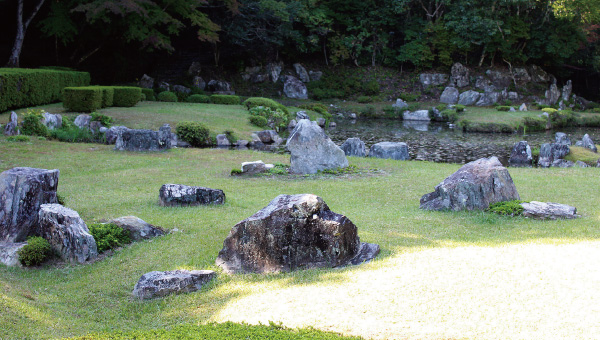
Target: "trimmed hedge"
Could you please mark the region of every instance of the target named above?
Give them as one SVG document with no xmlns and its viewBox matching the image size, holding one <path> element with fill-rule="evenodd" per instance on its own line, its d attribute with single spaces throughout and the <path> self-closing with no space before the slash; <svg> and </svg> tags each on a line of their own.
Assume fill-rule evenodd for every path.
<svg viewBox="0 0 600 340">
<path fill-rule="evenodd" d="M 141 88 L 142 93 L 145 95 L 145 100 L 148 101 L 154 101 L 156 100 L 155 96 L 154 91 L 153 89 L 145 88 Z"/>
<path fill-rule="evenodd" d="M 194 94 L 187 97 L 186 101 L 192 103 L 210 103 L 210 97 L 207 95 L 198 94 Z"/>
<path fill-rule="evenodd" d="M 114 101 L 113 106 L 118 107 L 132 107 L 136 105 L 141 99 L 142 89 L 138 87 L 114 86 Z"/>
<path fill-rule="evenodd" d="M 89 86 L 87 87 L 67 87 L 63 89 L 63 105 L 67 111 L 74 112 L 91 112 L 102 108 L 103 100 L 103 89 L 98 86 Z"/>
<path fill-rule="evenodd" d="M 168 91 L 163 91 L 158 94 L 158 100 L 162 102 L 177 102 L 178 100 L 177 96 L 174 92 Z"/>
<path fill-rule="evenodd" d="M 181 122 L 177 124 L 176 131 L 177 136 L 182 140 L 188 142 L 192 146 L 197 147 L 202 146 L 206 146 L 211 144 L 210 137 L 210 130 L 203 124 L 199 122 Z"/>
<path fill-rule="evenodd" d="M 91 87 L 100 89 L 102 92 L 102 108 L 110 107 L 113 106 L 114 102 L 114 88 L 110 86 L 89 86 Z"/>
<path fill-rule="evenodd" d="M 239 96 L 231 95 L 225 95 L 215 94 L 210 97 L 213 104 L 235 105 L 239 105 L 241 100 Z"/>
<path fill-rule="evenodd" d="M 0 112 L 10 109 L 35 106 L 60 101 L 61 97 L 61 91 L 66 87 L 88 86 L 90 82 L 90 75 L 86 72 L 66 71 L 43 69 L 0 68 Z"/>
</svg>

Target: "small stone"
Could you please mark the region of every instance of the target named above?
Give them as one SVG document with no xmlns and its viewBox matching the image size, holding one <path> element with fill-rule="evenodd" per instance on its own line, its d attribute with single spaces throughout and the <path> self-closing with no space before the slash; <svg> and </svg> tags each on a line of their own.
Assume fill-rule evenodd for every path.
<svg viewBox="0 0 600 340">
<path fill-rule="evenodd" d="M 533 159 L 531 149 L 526 141 L 522 141 L 515 144 L 513 148 L 510 156 L 509 161 L 510 166 L 515 167 L 531 167 Z"/>
<path fill-rule="evenodd" d="M 305 112 L 307 111 L 297 111 L 296 114 L 296 118 L 298 121 L 302 119 L 310 119 L 309 115 Z"/>
<path fill-rule="evenodd" d="M 566 160 L 562 159 L 555 159 L 552 163 L 551 167 L 568 168 L 575 166 L 573 165 L 575 164 L 571 161 Z"/>
<path fill-rule="evenodd" d="M 257 161 L 249 162 L 243 162 L 241 165 L 241 169 L 243 173 L 251 175 L 252 174 L 263 173 L 267 171 L 267 169 L 265 163 L 261 160 Z"/>
<path fill-rule="evenodd" d="M 214 271 L 206 270 L 176 270 L 172 271 L 167 271 L 163 272 L 155 271 L 144 274 L 138 281 L 135 286 L 132 294 L 139 299 L 150 299 L 158 297 L 163 297 L 170 294 L 188 293 L 200 290 L 202 286 L 212 280 L 216 275 Z"/>
<path fill-rule="evenodd" d="M 590 166 L 586 164 L 586 163 L 579 160 L 577 162 L 576 160 L 575 166 L 583 168 L 586 168 Z"/>
<path fill-rule="evenodd" d="M 12 111 L 10 116 L 10 120 L 9 121 L 4 128 L 4 135 L 9 136 L 19 135 L 18 126 L 18 115 L 13 111 Z"/>
<path fill-rule="evenodd" d="M 519 108 L 519 111 L 523 112 L 528 111 L 527 105 L 524 103 L 523 102 Z"/>
<path fill-rule="evenodd" d="M 398 98 L 396 101 L 396 103 L 391 106 L 397 110 L 401 110 L 407 108 L 408 108 L 409 105 L 404 101 L 402 99 Z"/>
</svg>

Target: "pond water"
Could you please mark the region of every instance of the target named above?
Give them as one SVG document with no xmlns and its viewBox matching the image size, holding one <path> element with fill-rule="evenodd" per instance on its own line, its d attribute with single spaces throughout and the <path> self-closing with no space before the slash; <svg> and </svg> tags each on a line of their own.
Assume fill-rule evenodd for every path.
<svg viewBox="0 0 600 340">
<path fill-rule="evenodd" d="M 412 160 L 422 160 L 438 162 L 459 163 L 466 163 L 484 157 L 497 156 L 503 164 L 507 165 L 511 150 L 514 144 L 520 141 L 527 141 L 533 149 L 545 143 L 554 142 L 555 131 L 565 132 L 570 138 L 573 145 L 587 133 L 596 145 L 600 144 L 600 128 L 565 128 L 558 130 L 509 134 L 491 133 L 470 133 L 464 132 L 460 129 L 450 129 L 447 123 L 427 123 L 415 121 L 380 120 L 336 120 L 337 127 L 327 129 L 327 134 L 336 144 L 341 145 L 347 138 L 358 137 L 366 144 L 367 148 L 376 143 L 385 141 L 396 142 L 407 142 L 409 149 L 409 153 Z"/>
</svg>

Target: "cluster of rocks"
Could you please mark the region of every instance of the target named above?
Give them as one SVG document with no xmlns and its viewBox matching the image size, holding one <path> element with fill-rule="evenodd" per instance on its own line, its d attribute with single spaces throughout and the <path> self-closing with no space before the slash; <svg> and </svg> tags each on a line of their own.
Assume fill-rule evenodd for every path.
<svg viewBox="0 0 600 340">
<path fill-rule="evenodd" d="M 58 129 L 62 127 L 62 115 L 58 114 L 52 114 L 42 110 L 42 121 L 41 119 L 42 124 L 46 126 L 47 129 L 51 130 Z M 4 127 L 3 132 L 5 136 L 12 136 L 19 135 L 20 133 L 18 121 L 18 115 L 13 110 L 10 115 L 9 121 Z"/>
<path fill-rule="evenodd" d="M 574 162 L 563 159 L 570 153 L 571 139 L 564 133 L 558 131 L 555 135 L 555 143 L 545 143 L 541 145 L 538 160 L 538 166 L 543 168 L 554 167 L 559 167 L 564 168 L 576 166 L 583 167 L 588 167 L 588 165 L 581 161 Z M 533 158 L 531 148 L 526 140 L 514 144 L 509 160 L 510 166 L 517 167 L 531 167 L 533 164 Z M 597 148 L 588 134 L 585 134 L 581 140 L 576 142 L 576 146 L 581 146 L 597 152 Z"/>
<path fill-rule="evenodd" d="M 500 161 L 495 157 L 490 157 L 477 160 L 466 164 L 435 187 L 433 192 L 423 195 L 420 201 L 420 208 L 427 210 L 450 210 L 454 211 L 467 210 L 485 210 L 492 204 L 505 201 L 520 200 L 516 187 L 507 169 L 501 165 Z M 532 201 L 520 204 L 524 209 L 523 216 L 544 219 L 555 219 L 560 218 L 569 219 L 579 217 L 576 213 L 576 208 L 562 204 L 548 202 L 548 203 Z"/>
<path fill-rule="evenodd" d="M 200 76 L 198 72 L 192 70 L 198 65 L 192 65 L 188 73 L 193 76 L 192 81 L 193 86 L 203 91 L 208 91 L 217 94 L 226 94 L 233 95 L 235 92 L 230 83 L 222 80 L 211 79 L 207 82 Z M 190 94 L 192 91 L 191 89 L 182 85 L 173 85 L 165 81 L 156 82 L 155 79 L 146 74 L 144 74 L 140 79 L 138 83 L 139 87 L 152 89 L 156 86 L 166 91 L 170 91 L 180 93 Z"/>
<path fill-rule="evenodd" d="M 446 86 L 439 99 L 440 102 L 450 104 L 459 104 L 467 106 L 490 106 L 508 100 L 513 102 L 523 100 L 548 105 L 554 105 L 558 103 L 563 110 L 568 102 L 572 105 L 578 104 L 585 108 L 588 103 L 585 99 L 572 94 L 572 83 L 569 79 L 561 89 L 557 86 L 555 77 L 547 73 L 538 66 L 519 67 L 506 70 L 489 69 L 482 75 L 475 76 L 471 70 L 459 63 L 455 63 L 452 67 L 450 74 L 436 73 L 424 73 L 419 76 L 421 86 L 425 89 L 432 87 Z M 508 90 L 512 86 L 524 88 L 531 84 L 549 86 L 542 99 L 533 95 L 526 98 L 515 91 Z M 467 87 L 465 91 L 460 90 Z"/>
<path fill-rule="evenodd" d="M 40 236 L 47 240 L 62 260 L 81 263 L 96 259 L 98 255 L 97 245 L 87 226 L 76 211 L 58 204 L 56 192 L 58 184 L 59 174 L 58 169 L 52 170 L 18 167 L 2 172 L 0 178 L 0 262 L 10 266 L 18 265 L 18 251 L 27 244 L 26 239 L 30 236 Z M 164 230 L 153 226 L 134 216 L 127 216 L 113 220 L 113 223 L 130 232 L 133 241 L 164 235 Z"/>
<path fill-rule="evenodd" d="M 407 144 L 403 142 L 380 142 L 372 145 L 367 154 L 365 143 L 359 138 L 353 137 L 355 138 L 348 138 L 341 146 L 341 148 L 344 152 L 346 156 L 361 157 L 370 157 L 386 159 L 403 160 L 409 160 L 410 158 Z"/>
</svg>

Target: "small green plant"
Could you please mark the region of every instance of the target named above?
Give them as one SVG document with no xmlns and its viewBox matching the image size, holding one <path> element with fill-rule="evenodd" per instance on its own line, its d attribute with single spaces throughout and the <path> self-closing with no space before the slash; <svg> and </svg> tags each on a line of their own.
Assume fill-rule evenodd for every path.
<svg viewBox="0 0 600 340">
<path fill-rule="evenodd" d="M 199 122 L 179 122 L 176 128 L 176 133 L 180 139 L 187 142 L 191 145 L 197 147 L 211 145 L 210 130 L 203 124 Z"/>
<path fill-rule="evenodd" d="M 232 143 L 233 143 L 237 142 L 238 138 L 233 131 L 229 130 L 226 130 L 222 133 L 225 134 L 228 140 Z"/>
<path fill-rule="evenodd" d="M 549 107 L 546 107 L 542 108 L 542 111 L 547 113 L 550 114 L 556 113 L 559 110 Z"/>
<path fill-rule="evenodd" d="M 496 110 L 499 111 L 505 111 L 505 112 L 509 111 L 511 107 L 509 106 L 496 106 Z"/>
<path fill-rule="evenodd" d="M 508 201 L 498 202 L 490 205 L 486 211 L 492 212 L 497 214 L 511 216 L 519 216 L 523 214 L 524 208 L 519 204 L 523 203 L 527 203 L 526 201 L 518 200 L 512 200 Z"/>
<path fill-rule="evenodd" d="M 94 121 L 99 121 L 102 125 L 106 127 L 110 127 L 112 124 L 112 118 L 108 116 L 101 114 L 100 114 L 96 112 L 92 112 L 91 115 L 91 120 Z"/>
<path fill-rule="evenodd" d="M 440 112 L 443 120 L 453 123 L 457 121 L 459 114 L 456 110 L 448 109 L 446 109 Z"/>
<path fill-rule="evenodd" d="M 240 97 L 235 95 L 225 95 L 215 94 L 210 97 L 213 104 L 234 105 L 239 105 L 240 103 Z"/>
<path fill-rule="evenodd" d="M 373 102 L 373 101 L 372 97 L 368 96 L 360 96 L 357 98 L 357 102 L 360 103 L 369 103 Z"/>
<path fill-rule="evenodd" d="M 455 111 L 458 112 L 464 112 L 464 111 L 466 107 L 467 106 L 460 104 L 458 104 L 454 106 Z"/>
<path fill-rule="evenodd" d="M 198 94 L 191 94 L 186 100 L 187 102 L 194 103 L 210 103 L 210 98 L 208 95 Z"/>
<path fill-rule="evenodd" d="M 68 125 L 58 129 L 50 130 L 49 134 L 51 138 L 61 141 L 66 142 L 76 143 L 87 142 L 93 142 L 97 140 L 90 130 L 86 129 L 81 129 L 76 126 L 72 125 Z"/>
<path fill-rule="evenodd" d="M 90 224 L 89 227 L 90 233 L 94 238 L 96 242 L 99 254 L 107 250 L 111 249 L 131 243 L 131 239 L 130 232 L 120 227 L 113 223 L 99 223 L 97 224 Z"/>
<path fill-rule="evenodd" d="M 354 165 L 349 165 L 348 167 L 340 168 L 340 167 L 333 169 L 326 169 L 322 171 L 319 172 L 325 174 L 338 175 L 349 174 L 358 173 L 359 171 L 358 167 Z"/>
<path fill-rule="evenodd" d="M 275 175 L 287 175 L 289 166 L 281 163 L 275 163 L 273 168 L 269 169 L 268 174 Z"/>
<path fill-rule="evenodd" d="M 289 115 L 278 109 L 273 110 L 272 108 L 268 107 L 261 106 L 257 106 L 249 110 L 252 118 L 254 116 L 264 117 L 267 121 L 267 125 L 272 127 L 277 131 L 279 131 L 286 128 L 289 122 Z M 255 125 L 264 123 L 259 119 L 254 119 L 250 118 L 250 122 Z"/>
<path fill-rule="evenodd" d="M 168 91 L 162 91 L 164 92 L 160 92 L 157 97 L 158 99 L 158 101 L 165 102 L 177 102 L 177 96 L 174 92 Z"/>
<path fill-rule="evenodd" d="M 17 135 L 13 136 L 9 136 L 6 140 L 10 142 L 28 142 L 30 141 L 30 137 L 23 135 Z"/>
<path fill-rule="evenodd" d="M 441 111 L 445 110 L 448 106 L 447 104 L 442 103 L 438 105 L 435 107 L 438 111 L 442 112 Z"/>
<path fill-rule="evenodd" d="M 233 168 L 235 169 L 232 169 L 230 175 L 233 176 L 238 176 L 243 174 L 242 170 L 237 168 Z"/>
<path fill-rule="evenodd" d="M 50 256 L 52 252 L 50 243 L 45 239 L 41 237 L 34 236 L 27 239 L 27 245 L 26 245 L 18 251 L 19 260 L 22 265 L 27 266 L 33 266 L 38 265 L 45 261 Z"/>
<path fill-rule="evenodd" d="M 413 102 L 418 100 L 418 99 L 421 95 L 421 93 L 401 93 L 399 97 L 403 100 L 407 102 Z"/>
<path fill-rule="evenodd" d="M 66 201 L 64 197 L 61 195 L 57 193 L 56 198 L 57 196 L 57 203 L 64 206 L 66 205 Z"/>
<path fill-rule="evenodd" d="M 326 115 L 331 116 L 326 105 L 319 103 L 312 103 L 308 104 L 303 104 L 298 107 L 302 109 L 314 111 L 324 116 L 324 118 L 327 118 Z"/>
<path fill-rule="evenodd" d="M 46 126 L 42 122 L 43 117 L 42 110 L 38 110 L 28 109 L 24 115 L 21 131 L 21 133 L 25 135 L 36 136 L 41 136 L 45 137 L 48 136 L 48 130 Z"/>
<path fill-rule="evenodd" d="M 249 122 L 254 125 L 262 128 L 267 127 L 268 123 L 268 121 L 266 117 L 260 116 L 250 116 L 249 118 Z"/>
</svg>

